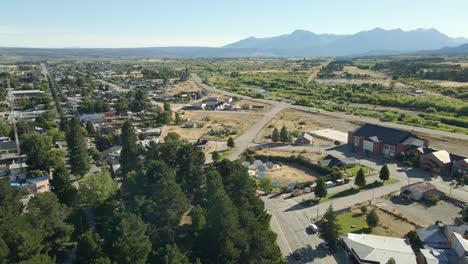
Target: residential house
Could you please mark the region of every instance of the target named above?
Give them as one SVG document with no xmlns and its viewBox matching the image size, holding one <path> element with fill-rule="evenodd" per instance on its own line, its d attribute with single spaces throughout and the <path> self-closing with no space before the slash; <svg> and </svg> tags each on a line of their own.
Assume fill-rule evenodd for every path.
<svg viewBox="0 0 468 264">
<path fill-rule="evenodd" d="M 16 153 L 18 152 L 17 148 L 16 141 L 8 141 L 4 142 L 0 142 L 0 154 L 11 154 Z"/>
<path fill-rule="evenodd" d="M 453 163 L 453 171 L 459 175 L 463 175 L 468 174 L 468 158 L 464 158 L 466 159 L 461 159 Z"/>
<path fill-rule="evenodd" d="M 395 262 L 399 264 L 417 264 L 416 257 L 410 245 L 406 239 L 390 237 L 365 234 L 359 234 L 349 233 L 342 237 L 348 256 L 354 260 L 354 263 L 373 263 L 377 264 L 380 263 L 385 264 L 391 258 L 395 259 Z"/>
<path fill-rule="evenodd" d="M 43 97 L 45 92 L 40 90 L 15 90 L 17 91 L 12 91 L 11 93 L 14 97 L 18 98 L 29 97 Z"/>
<path fill-rule="evenodd" d="M 299 135 L 295 141 L 295 144 L 298 145 L 309 145 L 313 143 L 313 136 L 309 134 L 306 132 L 305 132 L 300 135 Z"/>
<path fill-rule="evenodd" d="M 420 156 L 420 168 L 427 170 L 430 170 L 435 169 L 440 171 L 441 172 L 446 172 L 450 170 L 451 166 L 451 158 L 449 153 L 445 150 L 437 150 Z"/>
<path fill-rule="evenodd" d="M 23 162 L 19 163 L 14 162 L 8 165 L 7 166 L 7 173 L 10 181 L 17 181 L 26 179 L 28 165 L 27 164 Z"/>
<path fill-rule="evenodd" d="M 164 126 L 160 126 L 162 127 L 152 128 L 151 128 L 143 132 L 144 135 L 147 136 L 160 136 L 162 133 L 164 129 Z"/>
<path fill-rule="evenodd" d="M 40 193 L 49 191 L 50 189 L 49 179 L 50 179 L 49 175 L 46 175 L 38 178 L 34 178 L 28 179 L 25 181 L 28 183 L 28 187 L 31 188 L 32 191 L 36 193 Z"/>
<path fill-rule="evenodd" d="M 439 223 L 426 227 L 416 229 L 416 232 L 424 248 L 420 250 L 421 254 L 422 263 L 447 264 L 464 264 L 468 263 L 468 224 L 456 225 L 446 225 Z"/>
<path fill-rule="evenodd" d="M 393 157 L 404 153 L 412 146 L 422 147 L 423 146 L 427 147 L 429 143 L 427 140 L 422 139 L 410 132 L 406 131 L 382 126 L 371 124 L 365 124 L 353 131 L 348 131 L 348 144 L 352 145 L 356 151 L 363 151 L 379 155 L 381 154 Z"/>
<path fill-rule="evenodd" d="M 100 123 L 104 121 L 100 114 L 96 113 L 91 113 L 93 114 L 81 114 L 79 118 L 80 118 L 80 122 L 84 123 L 90 121 L 88 122 L 96 123 Z"/>
<path fill-rule="evenodd" d="M 336 157 L 332 155 L 328 155 L 318 162 L 322 166 L 331 168 L 336 167 L 340 168 L 341 169 L 350 168 L 356 166 L 356 159 L 354 158 L 345 158 L 341 159 Z"/>
<path fill-rule="evenodd" d="M 401 196 L 413 200 L 418 201 L 424 198 L 425 199 L 429 200 L 436 199 L 440 199 L 444 194 L 444 193 L 438 190 L 435 186 L 428 182 L 418 182 L 404 186 L 401 187 Z"/>
</svg>

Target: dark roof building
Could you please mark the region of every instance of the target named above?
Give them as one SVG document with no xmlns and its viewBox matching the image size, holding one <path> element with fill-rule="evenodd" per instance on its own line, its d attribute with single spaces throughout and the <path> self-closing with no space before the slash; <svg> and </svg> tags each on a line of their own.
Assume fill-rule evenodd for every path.
<svg viewBox="0 0 468 264">
<path fill-rule="evenodd" d="M 406 151 L 411 147 L 428 147 L 428 141 L 420 138 L 414 134 L 408 131 L 392 128 L 371 124 L 365 124 L 353 131 L 348 131 L 348 144 L 353 145 L 356 150 L 361 151 L 365 151 L 371 153 L 392 156 L 398 155 Z"/>
</svg>

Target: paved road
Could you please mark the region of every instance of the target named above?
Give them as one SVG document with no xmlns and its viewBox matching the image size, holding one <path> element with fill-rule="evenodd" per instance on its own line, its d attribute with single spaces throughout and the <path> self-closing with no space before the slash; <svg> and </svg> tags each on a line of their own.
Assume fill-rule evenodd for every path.
<svg viewBox="0 0 468 264">
<path fill-rule="evenodd" d="M 124 88 L 115 84 L 109 82 L 101 79 L 97 79 L 97 81 L 98 81 L 105 85 L 108 85 L 114 92 L 119 93 L 125 93 L 129 92 L 129 89 Z"/>
<path fill-rule="evenodd" d="M 468 135 L 459 134 L 443 131 L 405 125 L 386 122 L 383 122 L 377 119 L 367 117 L 363 117 L 351 115 L 339 112 L 332 112 L 319 109 L 311 107 L 295 105 L 283 102 L 278 102 L 270 100 L 253 98 L 246 96 L 220 90 L 214 87 L 208 85 L 202 82 L 202 81 L 196 74 L 192 74 L 193 80 L 199 85 L 208 90 L 229 96 L 235 96 L 257 102 L 275 105 L 281 105 L 281 107 L 299 110 L 307 112 L 316 113 L 321 113 L 319 114 L 330 116 L 347 119 L 347 120 L 352 121 L 382 125 L 389 127 L 401 129 L 423 133 L 430 134 L 457 139 L 464 140 L 468 140 Z"/>
</svg>

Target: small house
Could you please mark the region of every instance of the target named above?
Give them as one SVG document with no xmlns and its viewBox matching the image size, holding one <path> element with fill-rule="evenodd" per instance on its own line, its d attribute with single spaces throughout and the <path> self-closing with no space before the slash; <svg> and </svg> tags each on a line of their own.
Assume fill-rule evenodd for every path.
<svg viewBox="0 0 468 264">
<path fill-rule="evenodd" d="M 451 166 L 451 158 L 449 153 L 445 150 L 439 150 L 423 155 L 420 156 L 420 166 L 422 169 L 429 170 L 435 169 L 440 171 L 441 172 L 446 172 L 450 170 Z"/>
<path fill-rule="evenodd" d="M 45 176 L 37 178 L 33 178 L 29 179 L 26 180 L 29 185 L 28 187 L 30 187 L 33 192 L 38 193 L 46 192 L 50 190 L 49 177 L 48 175 Z"/>
<path fill-rule="evenodd" d="M 298 136 L 295 142 L 296 145 L 308 145 L 312 144 L 313 140 L 313 136 L 305 132 Z"/>
<path fill-rule="evenodd" d="M 436 199 L 440 199 L 444 194 L 444 193 L 438 190 L 435 186 L 428 182 L 417 182 L 412 184 L 401 187 L 401 196 L 412 200 L 418 201 L 424 199 L 431 200 Z"/>
</svg>

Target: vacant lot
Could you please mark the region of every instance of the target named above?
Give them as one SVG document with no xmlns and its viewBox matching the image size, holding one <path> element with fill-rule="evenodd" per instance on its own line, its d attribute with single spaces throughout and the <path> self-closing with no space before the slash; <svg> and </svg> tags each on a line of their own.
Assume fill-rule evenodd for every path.
<svg viewBox="0 0 468 264">
<path fill-rule="evenodd" d="M 393 212 L 397 214 L 401 214 L 422 226 L 426 226 L 434 223 L 438 220 L 447 223 L 453 223 L 455 217 L 460 216 L 460 212 L 461 210 L 450 203 L 444 201 L 440 201 L 437 205 L 431 206 L 426 206 L 420 203 L 401 198 L 400 196 L 395 196 L 390 199 L 386 199 L 382 198 L 379 199 L 380 205 Z"/>
<path fill-rule="evenodd" d="M 316 151 L 310 151 L 302 149 L 299 145 L 298 147 L 294 147 L 294 149 L 289 148 L 285 149 L 277 148 L 267 148 L 257 149 L 256 153 L 257 155 L 289 157 L 293 155 L 301 155 L 309 159 L 314 162 L 317 162 L 322 159 L 325 155 L 324 153 Z"/>
<path fill-rule="evenodd" d="M 397 237 L 402 237 L 410 231 L 414 229 L 415 226 L 407 222 L 398 219 L 376 208 L 379 219 L 379 225 L 371 231 L 368 226 L 366 222 L 366 216 L 362 214 L 359 209 L 355 209 L 350 212 L 348 212 L 338 215 L 338 221 L 342 228 L 343 233 L 369 233 L 377 235 Z M 368 213 L 373 207 L 368 206 Z"/>
<path fill-rule="evenodd" d="M 273 182 L 277 182 L 283 185 L 294 182 L 300 183 L 302 182 L 315 181 L 318 175 L 314 175 L 305 171 L 301 166 L 289 165 L 283 165 L 278 168 L 275 168 L 266 172 L 267 177 L 269 177 Z"/>
<path fill-rule="evenodd" d="M 320 129 L 326 128 L 316 119 L 316 115 L 296 110 L 291 109 L 287 109 L 282 111 L 272 119 L 269 123 L 259 134 L 256 140 L 259 143 L 264 143 L 270 140 L 265 138 L 266 135 L 270 135 L 275 127 L 279 130 L 284 126 L 286 127 L 289 132 L 309 132 Z M 314 144 L 319 144 L 323 145 L 330 144 L 333 142 L 330 140 L 318 139 L 314 138 Z"/>
<path fill-rule="evenodd" d="M 190 120 L 198 124 L 198 128 L 183 128 L 182 125 L 171 125 L 166 128 L 163 136 L 169 132 L 177 132 L 182 138 L 192 140 L 197 139 L 202 137 L 211 140 L 227 140 L 228 137 L 209 136 L 209 130 L 222 130 L 227 129 L 236 133 L 231 137 L 236 137 L 243 133 L 244 130 L 256 122 L 261 118 L 260 114 L 245 112 L 197 112 L 182 112 L 181 116 Z"/>
</svg>

